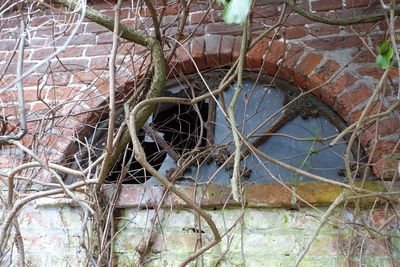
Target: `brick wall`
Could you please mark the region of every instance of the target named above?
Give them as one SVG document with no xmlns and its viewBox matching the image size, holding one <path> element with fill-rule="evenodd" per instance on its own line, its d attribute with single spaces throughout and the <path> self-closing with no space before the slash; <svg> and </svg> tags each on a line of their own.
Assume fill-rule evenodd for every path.
<svg viewBox="0 0 400 267">
<path fill-rule="evenodd" d="M 374 57 L 362 42 L 368 44 L 373 51 L 384 38 L 386 23 L 374 23 L 343 27 L 326 25 L 308 20 L 293 12 L 288 17 L 280 31 L 261 40 L 247 55 L 246 67 L 250 69 L 260 69 L 265 73 L 294 83 L 306 90 L 325 85 L 314 92 L 350 124 L 358 119 L 382 72 L 374 63 Z M 23 142 L 40 153 L 45 153 L 50 161 L 65 161 L 76 149 L 74 136 L 83 137 L 91 132 L 90 128 L 99 118 L 106 102 L 108 90 L 108 68 L 107 59 L 112 45 L 112 32 L 86 19 L 78 28 L 77 34 L 57 59 L 53 59 L 24 80 L 26 106 L 28 113 L 29 131 Z M 179 48 L 169 67 L 169 77 L 196 72 L 191 57 L 200 70 L 229 65 L 238 57 L 242 28 L 236 25 L 227 25 L 220 21 L 220 10 L 216 9 L 207 12 L 207 2 L 191 6 L 183 37 L 193 36 Z M 29 28 L 31 35 L 26 49 L 24 70 L 28 69 L 47 57 L 55 49 L 63 45 L 75 24 L 65 25 L 67 21 L 77 21 L 76 16 L 70 17 L 47 10 L 40 10 L 33 15 Z M 378 140 L 375 140 L 375 126 L 368 127 L 360 137 L 362 145 L 375 162 L 398 146 L 399 134 L 399 119 L 397 111 L 394 115 L 379 122 Z M 130 81 L 149 64 L 148 52 L 142 47 L 121 40 L 117 58 L 118 69 L 117 82 L 121 86 Z M 0 48 L 0 69 L 5 75 L 0 79 L 3 87 L 13 80 L 16 69 L 16 57 L 13 50 L 17 44 L 18 24 L 16 20 L 2 21 Z M 354 14 L 372 14 L 378 1 L 322 1 L 303 1 L 303 6 L 324 15 L 335 17 L 347 17 Z M 277 1 L 257 1 L 252 27 L 255 35 L 274 23 L 281 7 Z M 127 1 L 122 9 L 122 23 L 152 34 L 151 19 L 145 7 L 133 9 Z M 12 89 L 2 94 L 1 114 L 6 120 L 8 132 L 17 129 L 17 107 L 16 90 Z M 162 23 L 164 36 L 174 36 L 177 30 L 176 14 L 180 10 L 175 4 L 165 9 Z M 4 147 L 1 154 L 1 167 L 6 168 L 18 163 L 20 159 L 13 156 L 13 148 Z M 385 110 L 395 101 L 395 88 L 388 87 L 382 107 L 378 108 L 378 100 L 372 113 Z M 96 9 L 107 15 L 113 14 L 112 6 L 101 1 L 94 1 Z M 391 75 L 394 85 L 398 84 L 397 70 L 392 70 Z M 173 42 L 166 39 L 165 51 L 167 55 Z M 382 174 L 382 163 L 375 166 L 376 174 Z M 376 145 L 373 156 L 371 148 Z"/>
<path fill-rule="evenodd" d="M 229 232 L 220 243 L 204 254 L 202 261 L 205 266 L 214 266 L 220 258 L 220 266 L 243 266 L 242 252 L 246 260 L 246 266 L 292 266 L 298 256 L 312 236 L 319 223 L 319 218 L 326 208 L 321 206 L 318 211 L 308 208 L 298 211 L 283 209 L 249 208 L 227 208 L 220 210 L 208 210 L 221 233 Z M 67 199 L 54 200 L 45 198 L 34 202 L 24 208 L 20 215 L 20 228 L 24 241 L 27 266 L 85 266 L 89 259 L 84 249 L 80 246 L 81 226 L 83 215 L 79 209 L 70 206 Z M 194 214 L 185 210 L 172 210 L 167 208 L 161 210 L 153 230 L 152 245 L 146 258 L 146 266 L 177 266 L 199 247 L 199 239 L 204 244 L 212 240 L 212 233 L 203 220 L 199 227 L 198 220 Z M 119 210 L 116 220 L 114 244 L 114 266 L 137 266 L 139 258 L 137 248 L 149 234 L 155 210 L 132 207 Z M 344 248 L 348 244 L 351 232 L 350 228 L 332 220 L 323 227 L 300 266 L 345 266 Z M 367 231 L 358 229 L 367 238 L 358 238 L 352 241 L 357 248 L 351 263 L 355 266 L 393 266 L 390 261 L 400 261 L 398 230 L 394 222 L 389 228 L 387 235 L 392 237 L 390 246 L 387 239 L 369 239 Z M 376 209 L 373 213 L 364 212 L 364 221 L 372 227 L 378 227 L 386 221 L 384 209 Z M 18 263 L 15 245 L 13 251 L 13 267 Z M 345 220 L 352 216 L 350 212 L 344 212 L 340 218 Z M 243 224 L 239 221 L 243 214 Z M 9 259 L 2 262 L 7 263 Z M 86 239 L 85 244 L 89 244 Z"/>
<path fill-rule="evenodd" d="M 28 43 L 25 49 L 25 71 L 44 59 L 53 51 L 64 44 L 73 27 L 77 26 L 77 34 L 63 52 L 23 80 L 29 130 L 22 142 L 48 162 L 67 163 L 73 161 L 73 154 L 77 149 L 76 140 L 89 135 L 97 121 L 104 115 L 108 91 L 108 59 L 112 42 L 112 32 L 86 19 L 80 26 L 76 24 L 78 16 L 61 14 L 55 9 L 37 8 L 28 27 L 30 34 Z M 321 87 L 313 92 L 332 108 L 349 124 L 357 121 L 383 71 L 374 64 L 375 58 L 363 43 L 368 44 L 372 52 L 383 39 L 387 28 L 384 22 L 342 27 L 322 24 L 308 20 L 293 12 L 289 14 L 280 30 L 263 38 L 246 56 L 246 67 L 291 82 L 305 90 Z M 182 39 L 188 38 L 179 49 L 168 67 L 169 78 L 196 72 L 194 62 L 199 70 L 231 65 L 238 56 L 242 30 L 240 26 L 226 25 L 220 19 L 221 8 L 217 6 L 207 12 L 209 1 L 198 1 L 192 5 Z M 79 220 L 78 211 L 65 205 L 56 208 L 31 204 L 21 216 L 21 228 L 34 230 L 22 230 L 28 253 L 32 258 L 32 266 L 50 265 L 53 258 L 58 260 L 58 255 L 65 255 L 67 261 L 79 259 L 80 252 L 76 244 Z M 250 247 L 249 261 L 255 265 L 265 249 L 276 252 L 278 256 L 267 260 L 273 265 L 277 262 L 291 263 L 316 222 L 306 215 L 310 211 L 265 210 L 249 210 L 245 218 L 246 224 L 244 232 L 246 247 Z M 380 160 L 383 155 L 399 150 L 399 109 L 390 116 L 380 121 L 378 128 L 374 125 L 364 130 L 360 137 L 360 143 L 372 160 L 376 174 L 381 175 L 389 163 Z M 160 248 L 167 248 L 163 253 L 154 252 L 154 266 L 162 262 L 172 265 L 186 256 L 193 248 L 197 235 L 190 231 L 186 233 L 187 246 L 177 247 L 174 239 L 175 231 L 179 232 L 192 222 L 188 213 L 179 211 L 166 211 L 167 222 L 163 224 L 166 239 L 158 241 Z M 149 65 L 149 54 L 143 47 L 121 40 L 117 58 L 117 83 L 121 87 L 138 77 Z M 16 53 L 19 19 L 1 20 L 0 60 L 1 84 L 2 89 L 13 81 L 16 71 Z M 334 17 L 348 17 L 353 15 L 374 13 L 379 0 L 301 1 L 303 7 L 319 14 Z M 328 226 L 307 259 L 309 266 L 322 265 L 332 265 L 341 260 L 336 244 L 338 229 Z M 256 36 L 276 21 L 281 8 L 279 1 L 256 0 L 252 28 Z M 16 88 L 0 94 L 0 114 L 7 129 L 2 134 L 18 131 L 18 109 Z M 152 23 L 147 9 L 125 1 L 122 10 L 122 23 L 152 34 Z M 140 211 L 138 224 L 130 224 L 118 234 L 115 250 L 121 261 L 125 262 L 135 257 L 127 248 L 126 238 L 143 230 L 146 211 Z M 164 13 L 162 34 L 165 41 L 165 52 L 167 56 L 173 43 L 167 36 L 173 37 L 177 31 L 176 17 L 180 7 L 172 4 L 158 11 Z M 3 146 L 0 152 L 0 173 L 7 173 L 13 168 L 29 159 L 13 146 Z M 396 89 L 399 82 L 397 70 L 392 70 L 391 77 L 394 87 L 389 86 L 384 95 L 380 96 L 370 114 L 385 110 L 396 101 Z M 239 264 L 241 247 L 237 245 L 239 231 L 233 237 L 233 248 L 225 261 Z M 90 1 L 96 9 L 107 15 L 113 15 L 112 7 L 106 1 Z M 388 261 L 387 252 L 371 248 L 371 267 L 375 262 Z M 216 260 L 224 249 L 226 241 L 205 256 L 205 262 Z M 45 182 L 51 182 L 46 173 L 35 170 L 24 174 Z M 121 210 L 121 216 L 132 217 L 133 209 Z M 227 217 L 240 213 L 238 209 L 226 210 Z M 46 250 L 54 241 L 58 250 Z M 268 226 L 260 226 L 257 217 Z M 214 212 L 221 225 L 220 213 Z M 69 218 L 62 222 L 63 214 Z M 26 218 L 33 219 L 25 225 Z"/>
</svg>

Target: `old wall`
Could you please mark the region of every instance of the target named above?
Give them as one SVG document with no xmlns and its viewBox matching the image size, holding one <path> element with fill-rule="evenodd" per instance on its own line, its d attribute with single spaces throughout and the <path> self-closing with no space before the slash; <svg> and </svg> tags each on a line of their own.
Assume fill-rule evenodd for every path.
<svg viewBox="0 0 400 267">
<path fill-rule="evenodd" d="M 108 95 L 108 59 L 112 42 L 112 32 L 86 19 L 78 26 L 77 15 L 60 14 L 57 10 L 42 8 L 33 13 L 28 27 L 30 34 L 28 44 L 25 49 L 25 72 L 36 65 L 56 49 L 64 45 L 73 28 L 77 27 L 76 35 L 59 56 L 38 68 L 23 81 L 29 129 L 22 142 L 47 161 L 63 164 L 73 161 L 73 153 L 77 151 L 76 140 L 88 136 L 103 113 Z M 293 83 L 306 90 L 318 87 L 314 92 L 350 125 L 358 119 L 382 73 L 374 63 L 375 59 L 366 46 L 373 51 L 384 38 L 386 23 L 372 23 L 345 27 L 316 23 L 292 12 L 277 33 L 266 36 L 246 55 L 246 68 L 259 69 L 265 73 Z M 248 266 L 289 266 L 318 224 L 313 210 L 292 211 L 285 209 L 263 209 L 246 209 L 242 231 L 239 224 L 224 241 L 204 256 L 205 266 L 209 266 L 223 255 L 229 239 L 232 243 L 224 261 L 226 266 L 241 265 L 241 238 Z M 77 208 L 72 208 L 67 204 L 44 200 L 25 206 L 19 217 L 22 234 L 30 266 L 77 266 L 84 261 L 84 252 L 79 245 L 80 227 L 83 216 Z M 169 78 L 196 72 L 194 62 L 199 70 L 231 65 L 238 56 L 242 30 L 240 26 L 227 25 L 220 21 L 218 7 L 207 12 L 208 2 L 199 1 L 192 5 L 182 40 L 191 37 L 177 51 L 169 66 Z M 157 228 L 155 242 L 150 258 L 153 265 L 175 266 L 195 248 L 199 235 L 192 230 L 195 217 L 188 212 L 167 209 L 162 212 L 164 218 Z M 372 160 L 374 172 L 381 176 L 388 167 L 381 156 L 399 150 L 399 110 L 367 129 L 360 135 L 360 143 Z M 116 235 L 114 250 L 122 266 L 127 265 L 136 256 L 135 247 L 151 217 L 152 211 L 127 208 L 119 211 L 118 226 L 122 230 Z M 348 230 L 329 225 L 324 227 L 304 261 L 305 266 L 334 266 L 343 264 L 341 240 L 348 238 Z M 14 81 L 16 69 L 16 53 L 19 19 L 1 20 L 0 60 L 1 88 Z M 148 52 L 143 47 L 122 41 L 117 58 L 118 69 L 117 82 L 122 86 L 138 77 L 149 64 Z M 341 17 L 373 13 L 377 1 L 335 0 L 300 1 L 305 8 L 322 15 Z M 16 88 L 1 93 L 0 111 L 3 135 L 18 130 L 18 110 Z M 277 20 L 281 6 L 278 1 L 257 0 L 254 15 L 253 29 L 256 36 Z M 147 11 L 126 0 L 122 9 L 122 23 L 152 34 L 151 19 Z M 390 246 L 383 242 L 359 241 L 368 256 L 363 258 L 365 266 L 390 266 Z M 0 152 L 0 171 L 2 179 L 12 168 L 30 160 L 13 146 L 3 146 Z M 162 35 L 170 45 L 165 45 L 166 55 L 174 42 L 167 38 L 175 36 L 178 24 L 174 21 L 180 5 L 168 5 L 164 12 Z M 390 73 L 395 87 L 388 87 L 386 93 L 378 98 L 371 113 L 387 110 L 396 100 L 398 78 L 397 69 Z M 224 210 L 210 211 L 222 231 L 234 223 L 242 212 L 238 207 Z M 44 182 L 50 182 L 52 178 L 45 172 L 35 169 L 20 174 Z M 112 15 L 111 5 L 103 1 L 90 1 L 94 8 L 108 15 Z M 369 216 L 372 227 L 379 218 L 380 211 Z M 41 189 L 43 184 L 34 184 L 34 189 Z M 391 234 L 397 236 L 396 227 Z"/>
<path fill-rule="evenodd" d="M 327 209 L 322 207 L 317 210 L 306 208 L 299 211 L 285 209 L 249 208 L 229 208 L 208 211 L 222 233 L 227 233 L 223 240 L 204 255 L 203 259 L 197 262 L 199 267 L 202 260 L 205 266 L 214 266 L 220 260 L 220 266 L 243 266 L 243 254 L 246 266 L 292 266 L 318 226 L 320 217 Z M 27 266 L 84 266 L 89 259 L 80 244 L 81 229 L 83 218 L 82 212 L 77 208 L 73 208 L 63 200 L 44 199 L 32 203 L 24 208 L 19 217 L 21 233 L 24 239 Z M 196 216 L 188 210 L 177 210 L 166 208 L 159 212 L 152 236 L 152 245 L 146 257 L 146 266 L 177 266 L 195 251 L 203 241 L 203 245 L 212 240 L 212 235 L 204 220 L 199 227 Z M 134 207 L 120 210 L 116 217 L 116 233 L 114 241 L 115 258 L 113 263 L 119 266 L 136 266 L 140 255 L 136 249 L 148 237 L 154 214 L 154 209 L 138 209 Z M 350 238 L 350 228 L 332 220 L 323 227 L 300 266 L 345 266 L 346 259 L 343 253 Z M 365 230 L 361 230 L 365 238 L 359 237 L 353 241 L 357 248 L 351 261 L 354 266 L 390 266 L 400 260 L 398 230 L 396 224 L 392 224 L 387 234 L 393 238 L 385 239 L 371 239 Z M 369 215 L 365 213 L 366 222 L 373 227 L 379 227 L 386 219 L 383 209 L 378 209 Z M 16 266 L 17 260 L 16 246 L 13 246 L 14 261 L 12 266 Z M 348 220 L 352 215 L 346 212 L 341 217 Z M 243 214 L 243 223 L 239 220 Z M 2 263 L 9 262 L 7 258 Z"/>
</svg>

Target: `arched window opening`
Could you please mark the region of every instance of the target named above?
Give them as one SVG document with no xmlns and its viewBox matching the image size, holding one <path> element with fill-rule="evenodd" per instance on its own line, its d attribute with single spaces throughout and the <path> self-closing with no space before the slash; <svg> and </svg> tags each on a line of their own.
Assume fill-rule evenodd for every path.
<svg viewBox="0 0 400 267">
<path fill-rule="evenodd" d="M 257 73 L 248 72 L 244 81 L 244 88 L 236 106 L 236 125 L 241 134 L 258 149 L 272 157 L 302 170 L 334 180 L 345 181 L 345 177 L 343 156 L 347 146 L 345 140 L 330 148 L 329 143 L 345 125 L 338 115 L 311 93 L 304 93 L 299 89 L 281 81 L 268 78 L 260 78 Z M 161 104 L 138 134 L 149 162 L 163 175 L 168 177 L 183 165 L 187 166 L 175 182 L 183 185 L 211 183 L 229 185 L 232 171 L 234 145 L 231 129 L 223 111 L 227 109 L 235 90 L 234 83 L 221 95 L 217 98 L 217 104 L 211 98 L 193 106 Z M 241 175 L 243 183 L 269 183 L 282 182 L 292 184 L 311 180 L 273 164 L 255 154 L 243 145 L 241 156 Z M 144 170 L 134 159 L 131 145 L 129 145 L 114 167 L 107 180 L 110 184 L 122 178 L 123 183 L 144 183 L 157 185 L 158 181 Z M 189 81 L 178 83 L 167 88 L 166 95 L 186 97 L 203 94 L 206 89 L 198 76 L 194 76 Z M 213 71 L 204 75 L 211 89 L 216 89 L 221 76 Z M 93 137 L 94 147 L 99 149 L 104 147 L 106 129 L 98 129 L 97 137 Z M 354 178 L 359 175 L 363 167 L 359 163 L 354 169 Z M 363 155 L 363 150 L 355 146 L 351 152 Z"/>
</svg>

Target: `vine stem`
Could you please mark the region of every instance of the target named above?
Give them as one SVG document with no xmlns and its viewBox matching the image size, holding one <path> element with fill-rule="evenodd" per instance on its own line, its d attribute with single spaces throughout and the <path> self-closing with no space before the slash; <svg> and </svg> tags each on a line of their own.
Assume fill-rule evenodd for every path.
<svg viewBox="0 0 400 267">
<path fill-rule="evenodd" d="M 243 88 L 243 84 L 242 80 L 245 60 L 247 50 L 248 28 L 248 17 L 243 26 L 243 32 L 240 51 L 238 66 L 237 82 L 235 92 L 233 97 L 228 108 L 228 115 L 229 121 L 232 131 L 235 146 L 234 159 L 233 172 L 232 176 L 231 181 L 232 192 L 234 200 L 239 202 L 241 198 L 240 189 L 239 182 L 240 184 L 240 169 L 241 149 L 241 145 L 237 127 L 236 128 L 235 108 L 239 97 Z"/>
<path fill-rule="evenodd" d="M 385 19 L 385 14 L 387 14 L 383 12 L 367 15 L 363 15 L 355 16 L 344 18 L 334 18 L 320 15 L 316 13 L 313 13 L 308 10 L 304 9 L 300 4 L 297 4 L 295 0 L 283 0 L 289 7 L 302 16 L 314 21 L 320 22 L 326 24 L 333 25 L 348 26 L 352 25 L 377 22 Z M 394 15 L 400 15 L 400 9 L 396 9 L 392 11 Z"/>
<path fill-rule="evenodd" d="M 197 212 L 200 216 L 204 218 L 209 225 L 213 233 L 215 240 L 219 242 L 221 239 L 219 232 L 215 224 L 212 220 L 210 215 L 202 209 L 190 199 L 187 195 L 180 191 L 175 188 L 173 184 L 167 178 L 163 176 L 148 162 L 147 162 L 145 153 L 136 133 L 137 129 L 136 116 L 141 108 L 145 108 L 147 106 L 151 106 L 160 103 L 160 99 L 177 104 L 192 105 L 193 103 L 188 99 L 183 99 L 171 97 L 165 97 L 161 98 L 156 98 L 148 99 L 144 100 L 134 107 L 134 109 L 130 112 L 129 116 L 129 120 L 128 127 L 135 153 L 135 157 L 138 162 L 157 179 L 161 183 L 166 187 L 166 189 L 172 192 L 180 198 L 190 207 Z"/>
</svg>

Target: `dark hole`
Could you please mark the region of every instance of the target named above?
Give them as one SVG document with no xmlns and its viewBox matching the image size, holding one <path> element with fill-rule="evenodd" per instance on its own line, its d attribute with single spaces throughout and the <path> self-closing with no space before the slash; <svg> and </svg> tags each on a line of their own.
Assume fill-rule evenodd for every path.
<svg viewBox="0 0 400 267">
<path fill-rule="evenodd" d="M 162 136 L 165 141 L 167 141 L 174 150 L 181 155 L 186 152 L 194 148 L 198 142 L 201 142 L 200 146 L 205 146 L 207 133 L 205 125 L 208 115 L 208 104 L 203 102 L 198 105 L 201 116 L 204 122 L 203 133 L 201 137 L 201 141 L 199 141 L 201 130 L 201 121 L 198 114 L 192 106 L 181 105 L 165 106 L 161 106 L 153 117 L 153 122 L 149 125 Z M 151 174 L 145 172 L 141 166 L 134 158 L 132 151 L 132 144 L 128 144 L 130 146 L 126 149 L 125 154 L 120 157 L 113 169 L 107 180 L 109 182 L 116 182 L 122 172 L 122 167 L 126 165 L 123 181 L 124 184 L 141 184 L 151 177 Z M 166 151 L 150 138 L 145 136 L 144 132 L 140 131 L 138 135 L 146 154 L 147 160 L 155 169 L 159 169 L 166 157 Z"/>
</svg>

